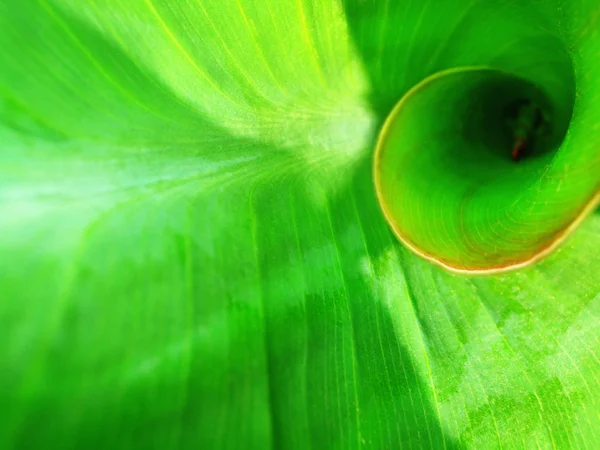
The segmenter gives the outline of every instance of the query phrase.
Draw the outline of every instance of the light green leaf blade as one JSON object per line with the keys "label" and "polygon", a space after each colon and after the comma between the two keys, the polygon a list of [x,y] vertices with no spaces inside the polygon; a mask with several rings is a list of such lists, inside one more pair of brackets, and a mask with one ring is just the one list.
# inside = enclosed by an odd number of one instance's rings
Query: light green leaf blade
{"label": "light green leaf blade", "polygon": [[594,213],[568,242],[541,264],[508,274],[476,278],[451,274],[420,259],[397,242],[384,219],[374,193],[371,164],[378,128],[399,98],[424,77],[447,68],[476,64],[527,72],[528,61],[512,57],[511,50],[530,28],[545,27],[569,44],[577,75],[576,115],[569,131],[572,146],[591,146],[598,141],[597,106],[598,7],[594,1],[530,3],[473,1],[447,7],[441,2],[210,1],[118,0],[21,2],[0,0],[0,291],[0,317],[4,338],[0,348],[1,445],[8,448],[371,448],[593,447],[600,423],[599,412],[600,216]]}

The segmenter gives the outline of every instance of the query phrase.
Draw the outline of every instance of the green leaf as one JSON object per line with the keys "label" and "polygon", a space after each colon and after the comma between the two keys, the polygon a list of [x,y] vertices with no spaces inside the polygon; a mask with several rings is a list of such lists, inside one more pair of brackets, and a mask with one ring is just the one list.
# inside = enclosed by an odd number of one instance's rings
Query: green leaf
{"label": "green leaf", "polygon": [[[519,208],[522,241],[534,249],[541,229],[560,231],[599,191],[600,14],[597,1],[472,0],[468,1],[162,0],[0,0],[0,402],[0,448],[119,448],[593,448],[600,428],[600,213],[594,211],[565,242],[541,263],[507,273],[483,276],[450,273],[413,253],[396,239],[383,214],[373,186],[373,159],[379,129],[397,101],[427,77],[448,69],[481,66],[512,74],[539,87],[564,118],[564,141],[526,177],[530,182],[523,192],[532,208]],[[446,113],[432,109],[418,114],[411,140]],[[422,230],[435,229],[447,219],[431,218]],[[501,201],[502,191],[490,189],[491,200]],[[452,176],[430,162],[431,173]],[[407,171],[414,182],[427,174]]]}

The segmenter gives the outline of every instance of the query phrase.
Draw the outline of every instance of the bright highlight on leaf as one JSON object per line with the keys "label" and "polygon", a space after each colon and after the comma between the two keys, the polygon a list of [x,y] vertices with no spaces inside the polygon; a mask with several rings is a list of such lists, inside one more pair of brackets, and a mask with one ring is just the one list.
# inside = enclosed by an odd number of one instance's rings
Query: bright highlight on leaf
{"label": "bright highlight on leaf", "polygon": [[597,0],[331,0],[0,0],[0,449],[311,449],[596,448],[600,432],[600,214],[593,210],[600,187],[600,5]]}

